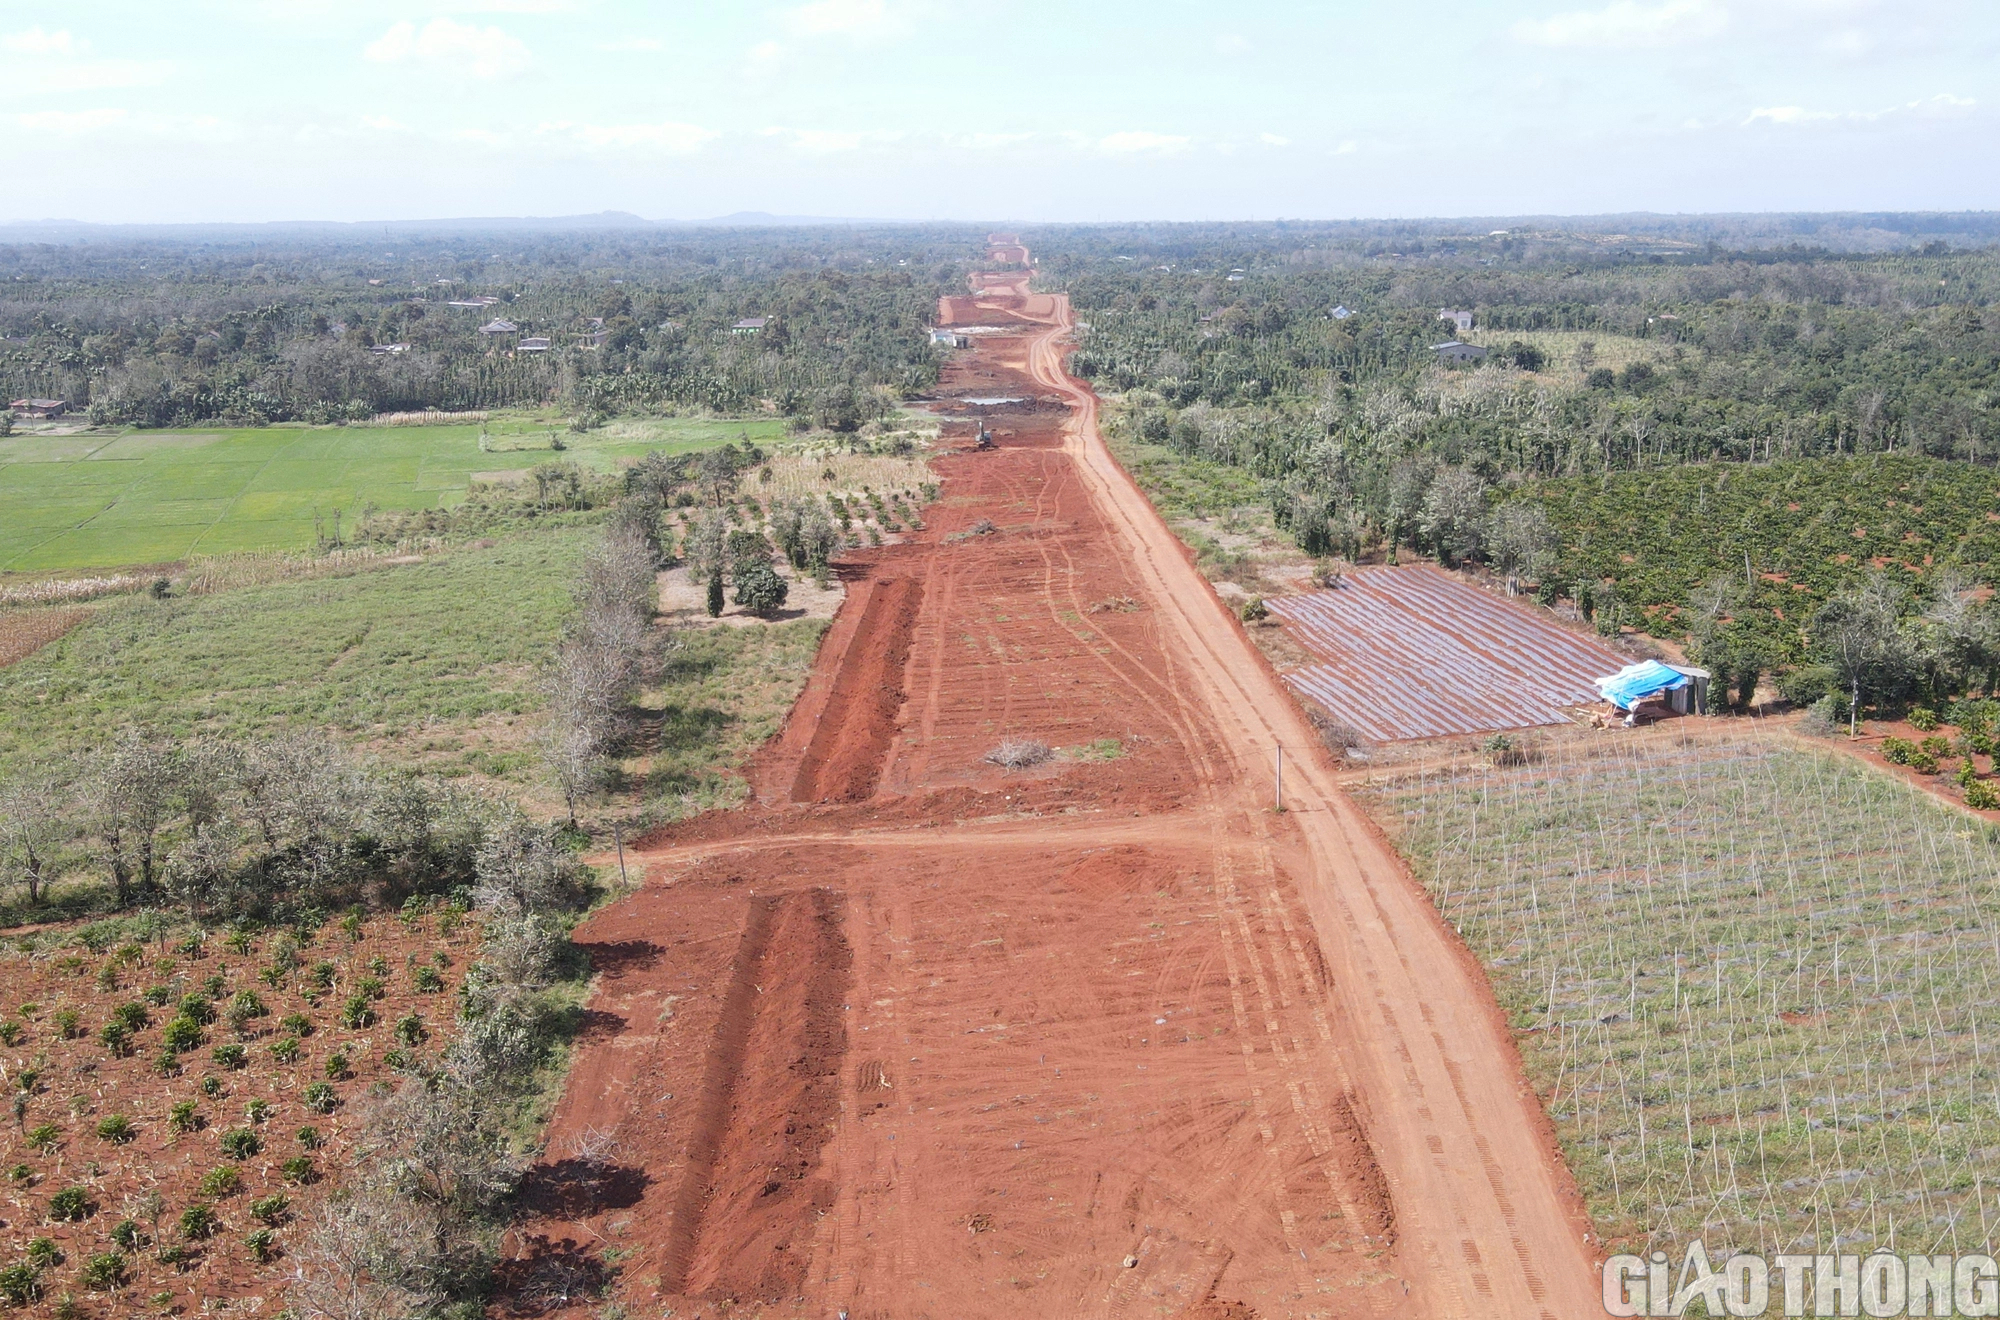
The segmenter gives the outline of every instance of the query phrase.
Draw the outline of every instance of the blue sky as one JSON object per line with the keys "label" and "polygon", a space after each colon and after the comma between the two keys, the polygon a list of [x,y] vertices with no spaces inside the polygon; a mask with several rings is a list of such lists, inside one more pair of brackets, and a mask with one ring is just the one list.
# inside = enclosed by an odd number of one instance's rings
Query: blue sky
{"label": "blue sky", "polygon": [[2000,209],[2000,6],[1989,0],[1523,0],[1506,3],[1192,3],[1187,0],[809,0],[793,3],[596,0],[0,0],[0,164],[9,179],[0,219],[69,218],[109,222],[555,215],[614,209],[686,219],[742,210],[921,219],[1114,220],[1804,209]]}

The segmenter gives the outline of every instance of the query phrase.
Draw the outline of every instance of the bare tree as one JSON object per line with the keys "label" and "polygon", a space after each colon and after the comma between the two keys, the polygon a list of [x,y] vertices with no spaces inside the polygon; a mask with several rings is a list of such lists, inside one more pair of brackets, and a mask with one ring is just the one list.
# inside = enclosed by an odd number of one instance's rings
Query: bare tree
{"label": "bare tree", "polygon": [[1506,576],[1507,591],[1511,595],[1518,593],[1520,579],[1524,577],[1539,579],[1552,565],[1560,542],[1544,508],[1537,504],[1517,502],[1502,506],[1491,518],[1489,545],[1493,560]]}
{"label": "bare tree", "polygon": [[475,900],[480,906],[514,914],[560,912],[574,907],[582,891],[582,876],[574,856],[551,838],[548,830],[537,826],[518,812],[509,812],[492,824],[477,854]]}
{"label": "bare tree", "polygon": [[339,1193],[322,1203],[293,1254],[295,1265],[288,1295],[291,1310],[303,1320],[403,1320],[429,1313],[446,1299],[424,1265],[425,1244],[438,1240],[440,1226],[438,1211],[363,1183],[357,1191]]}
{"label": "bare tree", "polygon": [[47,884],[61,872],[75,831],[68,821],[71,787],[62,768],[50,764],[28,765],[20,778],[0,788],[0,875],[26,888],[29,904],[39,904]]}
{"label": "bare tree", "polygon": [[1420,522],[1422,534],[1446,564],[1453,564],[1479,556],[1485,538],[1485,482],[1466,468],[1448,468],[1440,473],[1424,497]]}
{"label": "bare tree", "polygon": [[120,904],[130,902],[135,878],[146,893],[155,889],[156,844],[160,828],[174,815],[174,800],[181,769],[180,749],[172,742],[127,729],[118,739],[102,772],[98,800],[99,831]]}

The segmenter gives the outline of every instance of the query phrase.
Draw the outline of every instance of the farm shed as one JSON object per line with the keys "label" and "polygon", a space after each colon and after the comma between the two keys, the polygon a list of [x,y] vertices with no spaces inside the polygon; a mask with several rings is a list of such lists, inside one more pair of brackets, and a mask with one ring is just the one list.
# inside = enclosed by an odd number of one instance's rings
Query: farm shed
{"label": "farm shed", "polygon": [[763,317],[742,318],[735,322],[731,328],[731,334],[756,334],[766,327],[769,318]]}
{"label": "farm shed", "polygon": [[1489,350],[1483,347],[1454,340],[1432,346],[1432,350],[1441,362],[1455,362],[1459,363],[1479,361],[1487,355]]}
{"label": "farm shed", "polygon": [[1452,322],[1458,333],[1470,332],[1474,326],[1474,313],[1468,310],[1448,309],[1441,308],[1438,313],[1439,319]]}
{"label": "farm shed", "polygon": [[516,324],[507,320],[497,318],[478,328],[480,333],[488,335],[516,333],[519,328]]}
{"label": "farm shed", "polygon": [[20,415],[31,418],[52,418],[62,416],[67,410],[68,405],[65,400],[25,398],[12,401],[9,406],[12,411]]}
{"label": "farm shed", "polygon": [[1706,697],[1711,674],[1705,669],[1647,660],[1625,667],[1614,674],[1594,681],[1604,698],[1620,709],[1630,711],[1642,701],[1664,694],[1671,709],[1678,714],[1706,714]]}
{"label": "farm shed", "polygon": [[517,346],[518,351],[525,352],[545,352],[550,350],[551,340],[546,337],[528,337],[520,340]]}

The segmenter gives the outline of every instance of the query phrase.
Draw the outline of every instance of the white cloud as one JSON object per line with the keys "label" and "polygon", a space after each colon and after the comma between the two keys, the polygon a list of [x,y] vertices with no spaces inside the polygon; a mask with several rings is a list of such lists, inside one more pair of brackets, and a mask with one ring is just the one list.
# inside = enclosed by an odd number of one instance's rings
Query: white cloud
{"label": "white cloud", "polygon": [[59,111],[51,110],[17,115],[12,118],[25,132],[64,136],[77,136],[123,125],[129,118],[128,112],[120,108],[101,108],[81,111]]}
{"label": "white cloud", "polygon": [[37,25],[18,33],[0,36],[0,49],[12,53],[45,57],[76,57],[88,49],[88,42],[77,39],[67,29],[50,32]]}
{"label": "white cloud", "polygon": [[1100,139],[1096,145],[1102,151],[1115,154],[1137,154],[1146,153],[1171,154],[1186,150],[1192,144],[1190,137],[1139,131],[1125,131],[1111,134]]}
{"label": "white cloud", "polygon": [[408,126],[390,117],[382,116],[362,116],[360,121],[364,127],[377,131],[402,133],[410,131]]}
{"label": "white cloud", "polygon": [[580,124],[565,121],[542,124],[538,130],[542,134],[560,137],[587,148],[604,151],[675,155],[692,154],[720,135],[718,131],[687,123],[670,121],[650,124]]}
{"label": "white cloud", "polygon": [[639,36],[626,36],[598,44],[597,49],[608,52],[651,52],[663,50],[666,44],[659,39]]}
{"label": "white cloud", "polygon": [[420,29],[410,21],[399,22],[364,49],[365,57],[379,63],[419,62],[462,69],[484,79],[520,72],[530,64],[528,48],[518,39],[496,27],[481,28],[437,17]]}
{"label": "white cloud", "polygon": [[1753,108],[1744,122],[1744,126],[1763,124],[1790,126],[1821,124],[1865,124],[1900,118],[1938,119],[1959,117],[1969,113],[1978,106],[1975,99],[1942,93],[1934,96],[1872,111],[1820,111],[1794,105]]}
{"label": "white cloud", "polygon": [[1281,147],[1290,145],[1291,139],[1272,133],[1266,132],[1259,135],[1259,141],[1268,146]]}
{"label": "white cloud", "polygon": [[1227,56],[1247,53],[1254,49],[1253,44],[1245,37],[1238,33],[1229,33],[1218,36],[1213,43],[1218,54]]}
{"label": "white cloud", "polygon": [[1617,0],[1603,9],[1571,11],[1540,20],[1523,20],[1513,26],[1513,36],[1524,43],[1552,47],[1605,48],[1635,48],[1660,46],[1712,37],[1722,32],[1729,24],[1729,14],[1717,0],[1669,0],[1656,4],[1643,4],[1633,0]]}
{"label": "white cloud", "polygon": [[885,0],[815,0],[791,11],[787,17],[788,25],[796,32],[806,35],[838,34],[867,35],[883,31],[891,25],[892,18]]}

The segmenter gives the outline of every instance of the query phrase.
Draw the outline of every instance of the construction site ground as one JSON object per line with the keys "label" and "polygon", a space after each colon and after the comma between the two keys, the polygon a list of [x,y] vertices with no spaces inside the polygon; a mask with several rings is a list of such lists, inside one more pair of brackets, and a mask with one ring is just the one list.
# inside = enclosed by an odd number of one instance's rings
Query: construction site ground
{"label": "construction site ground", "polygon": [[[1588,1229],[1483,975],[1378,834],[1341,791],[1295,701],[1100,442],[1092,394],[1063,371],[1071,309],[1018,268],[975,275],[972,295],[944,300],[940,324],[992,326],[945,373],[940,491],[921,532],[843,563],[845,595],[793,717],[751,768],[753,804],[688,820],[627,850],[644,883],[580,930],[599,983],[534,1190],[537,1218],[508,1238],[504,1313],[589,1313],[614,1298],[637,1314],[851,1317],[1579,1317],[1599,1311]],[[1055,755],[1014,771],[984,759],[1006,739],[1042,739]],[[1285,748],[1284,811],[1274,810],[1274,759]],[[1027,265],[1010,239],[988,259]]]}

